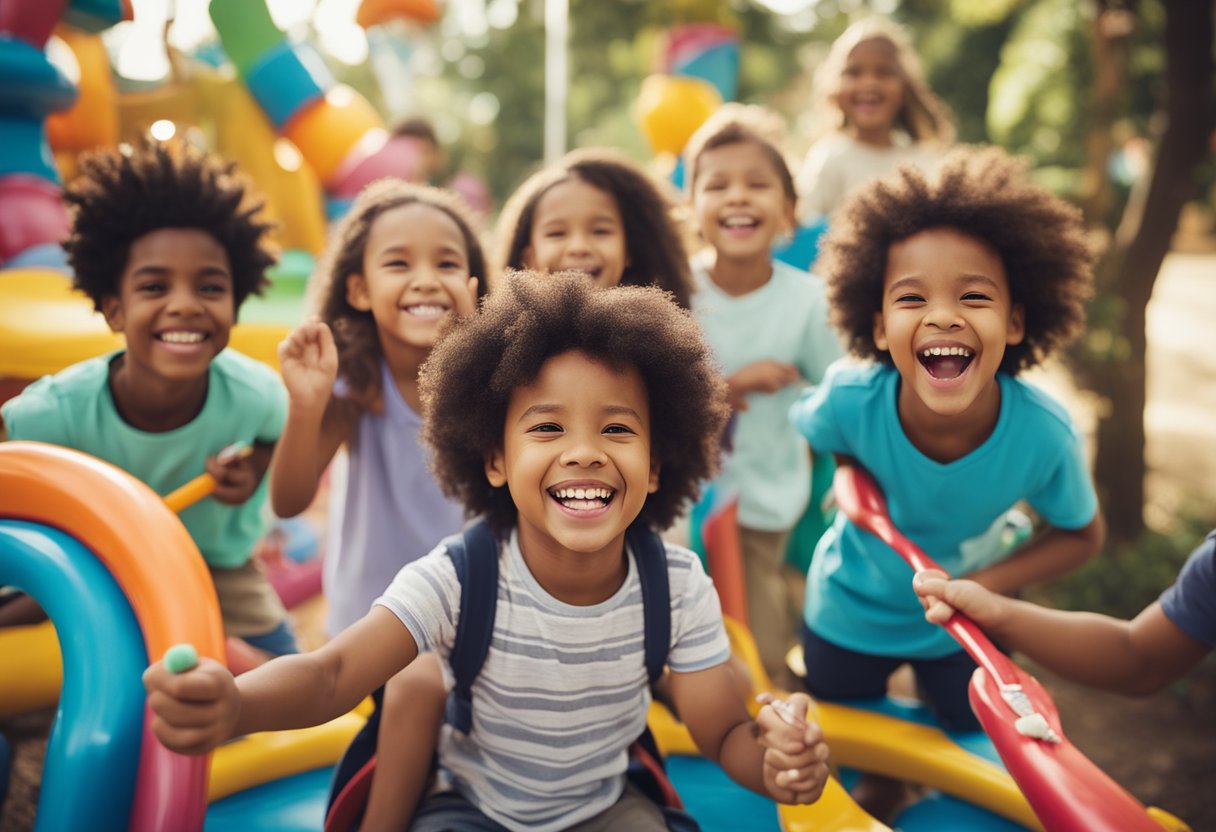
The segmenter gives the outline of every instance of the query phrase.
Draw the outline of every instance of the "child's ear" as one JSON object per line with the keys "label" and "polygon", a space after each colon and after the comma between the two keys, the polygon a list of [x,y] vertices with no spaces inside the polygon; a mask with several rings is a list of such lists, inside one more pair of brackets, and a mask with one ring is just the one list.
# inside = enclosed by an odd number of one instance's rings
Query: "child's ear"
{"label": "child's ear", "polygon": [[495,488],[502,487],[507,483],[504,455],[501,449],[487,456],[485,463],[485,471],[487,479],[491,486]]}
{"label": "child's ear", "polygon": [[885,333],[885,327],[882,312],[874,312],[873,335],[873,340],[877,348],[881,351],[887,351],[889,346]]}
{"label": "child's ear", "polygon": [[101,311],[111,331],[118,333],[123,332],[123,327],[124,323],[122,305],[117,295],[110,295],[101,298]]}
{"label": "child's ear", "polygon": [[658,490],[660,482],[660,463],[656,458],[651,461],[650,469],[647,493],[653,494]]}
{"label": "child's ear", "polygon": [[365,276],[361,274],[351,274],[346,277],[346,299],[353,308],[360,311],[370,311],[371,306],[370,297]]}
{"label": "child's ear", "polygon": [[1007,327],[1006,340],[1006,345],[1013,345],[1020,344],[1023,340],[1025,335],[1024,308],[1021,304],[1014,304],[1011,308]]}

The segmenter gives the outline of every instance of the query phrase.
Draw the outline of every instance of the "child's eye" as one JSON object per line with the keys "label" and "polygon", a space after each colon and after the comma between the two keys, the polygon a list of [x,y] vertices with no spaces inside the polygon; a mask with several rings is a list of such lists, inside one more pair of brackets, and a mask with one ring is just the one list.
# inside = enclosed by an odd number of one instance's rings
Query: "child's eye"
{"label": "child's eye", "polygon": [[924,302],[923,297],[919,295],[910,293],[899,296],[896,300],[896,303],[919,303]]}
{"label": "child's eye", "polygon": [[395,259],[382,264],[386,268],[408,268],[409,262],[403,259]]}
{"label": "child's eye", "polygon": [[561,230],[553,230],[545,232],[544,237],[547,239],[560,239],[565,236],[565,232]]}
{"label": "child's eye", "polygon": [[464,269],[464,264],[458,261],[452,260],[444,260],[439,263],[439,267],[445,270]]}
{"label": "child's eye", "polygon": [[969,292],[962,297],[963,301],[982,302],[991,301],[991,297],[981,292]]}
{"label": "child's eye", "polygon": [[152,293],[163,292],[165,289],[165,283],[158,281],[146,281],[148,282],[139,283],[136,287],[136,291],[143,293]]}
{"label": "child's eye", "polygon": [[543,423],[529,428],[527,432],[546,433],[558,433],[562,432],[562,428],[558,425],[554,423]]}
{"label": "child's eye", "polygon": [[604,427],[604,433],[613,434],[634,434],[633,430],[627,426],[619,424],[615,424]]}

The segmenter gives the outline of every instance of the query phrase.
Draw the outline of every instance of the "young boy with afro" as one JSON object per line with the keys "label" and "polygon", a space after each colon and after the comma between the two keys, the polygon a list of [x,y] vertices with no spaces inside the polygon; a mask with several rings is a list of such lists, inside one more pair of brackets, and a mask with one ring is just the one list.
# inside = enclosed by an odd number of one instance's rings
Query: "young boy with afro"
{"label": "young boy with afro", "polygon": [[[410,829],[665,830],[658,807],[625,782],[626,748],[643,731],[650,694],[643,647],[643,612],[636,552],[626,542],[626,531],[635,521],[658,531],[670,524],[714,467],[717,436],[726,417],[725,391],[695,323],[654,287],[627,287],[602,292],[579,275],[520,273],[507,277],[485,301],[481,313],[458,321],[436,345],[421,377],[426,439],[441,487],[487,521],[497,540],[499,572],[492,643],[472,689],[472,722],[468,734],[444,726],[437,759],[450,787],[423,799]],[[277,659],[236,679],[213,660],[175,677],[158,661],[145,675],[156,734],[169,748],[202,754],[234,735],[317,724],[344,713],[424,651],[436,651],[449,678],[462,586],[443,544],[404,567],[367,615],[316,652]],[[695,554],[668,543],[671,690],[681,715],[703,753],[739,783],[782,802],[814,802],[825,784],[827,752],[817,726],[802,721],[809,698],[795,694],[788,722],[769,704],[752,720],[736,691],[717,597]]]}
{"label": "young boy with afro", "polygon": [[[960,149],[948,155],[934,178],[908,167],[861,190],[846,204],[827,236],[821,270],[828,283],[834,322],[861,363],[837,364],[821,385],[795,404],[790,417],[813,446],[868,469],[885,492],[893,523],[948,570],[1002,594],[1074,570],[1098,551],[1105,535],[1080,436],[1064,407],[1016,375],[1038,363],[1080,330],[1091,285],[1090,259],[1079,212],[1027,179],[1024,165],[999,150]],[[975,665],[945,631],[926,622],[907,566],[877,538],[857,528],[841,512],[818,544],[808,575],[803,635],[809,692],[826,700],[883,696],[889,674],[906,661],[911,664],[924,695],[947,729],[978,730],[966,690]],[[991,544],[992,531],[1015,503],[1025,500],[1043,521],[1038,533],[1012,553]]]}
{"label": "young boy with afro", "polygon": [[[47,442],[83,451],[119,466],[164,496],[206,471],[217,480],[213,494],[182,511],[180,517],[209,566],[218,595],[226,633],[273,655],[296,651],[294,634],[278,596],[251,558],[254,545],[264,531],[265,471],[286,417],[286,397],[277,375],[269,367],[226,348],[241,303],[266,285],[265,271],[274,262],[260,205],[234,167],[183,144],[151,143],[87,156],[65,196],[72,212],[72,231],[64,245],[76,287],[90,297],[113,331],[123,333],[126,347],[40,379],[0,409],[9,438]],[[252,454],[218,457],[222,449],[239,442],[252,447]]]}

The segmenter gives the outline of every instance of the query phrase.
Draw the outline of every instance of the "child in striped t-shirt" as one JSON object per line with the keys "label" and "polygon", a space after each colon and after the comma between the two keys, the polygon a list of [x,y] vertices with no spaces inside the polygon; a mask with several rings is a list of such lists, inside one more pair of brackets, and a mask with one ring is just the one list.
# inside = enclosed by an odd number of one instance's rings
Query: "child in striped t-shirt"
{"label": "child in striped t-shirt", "polygon": [[[604,828],[666,829],[659,808],[625,782],[627,748],[644,728],[650,694],[644,658],[642,609],[636,554],[625,543],[625,530],[637,521],[657,530],[669,524],[713,469],[717,438],[726,416],[725,390],[695,323],[656,288],[628,287],[602,293],[586,281],[523,273],[509,277],[486,301],[481,314],[458,321],[435,347],[421,377],[424,432],[442,488],[488,522],[501,542],[495,626],[489,653],[472,689],[473,721],[467,735],[445,726],[437,753],[446,788],[423,799],[410,829],[488,828],[566,830],[593,819]],[[170,749],[202,754],[234,735],[315,725],[343,713],[426,649],[439,655],[448,678],[462,587],[443,545],[403,569],[368,615],[314,653],[269,663],[235,680],[220,664],[204,659],[196,669],[174,676],[159,661],[144,675],[158,736]],[[802,719],[810,700],[801,694],[750,719],[727,664],[729,648],[716,595],[696,556],[679,547],[667,545],[671,622],[668,659],[674,702],[703,753],[743,785],[786,804],[816,801],[827,778],[827,752],[819,727]]]}

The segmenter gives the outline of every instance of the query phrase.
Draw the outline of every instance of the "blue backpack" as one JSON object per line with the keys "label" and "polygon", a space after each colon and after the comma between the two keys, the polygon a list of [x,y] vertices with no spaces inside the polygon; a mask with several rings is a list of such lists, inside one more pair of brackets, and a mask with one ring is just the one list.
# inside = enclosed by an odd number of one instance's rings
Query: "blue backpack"
{"label": "blue backpack", "polygon": [[[466,735],[472,728],[472,688],[488,653],[494,627],[497,600],[499,543],[486,521],[481,518],[443,542],[461,584],[460,615],[449,663],[456,681],[446,702],[445,721]],[[627,528],[626,541],[635,554],[643,600],[645,665],[651,685],[658,680],[667,661],[671,632],[669,587],[666,550],[660,537],[639,521]],[[326,832],[346,832],[357,827],[362,815],[374,772],[376,747],[384,688],[373,694],[377,707],[344,754],[335,771],[325,826]],[[663,768],[661,757],[648,728],[629,748],[628,780],[659,806],[672,832],[699,832],[699,825],[684,810]]]}

